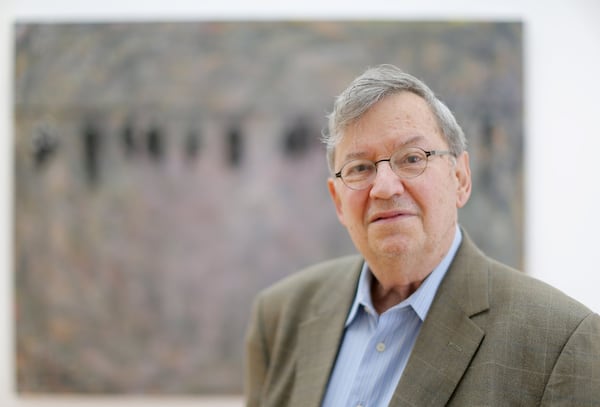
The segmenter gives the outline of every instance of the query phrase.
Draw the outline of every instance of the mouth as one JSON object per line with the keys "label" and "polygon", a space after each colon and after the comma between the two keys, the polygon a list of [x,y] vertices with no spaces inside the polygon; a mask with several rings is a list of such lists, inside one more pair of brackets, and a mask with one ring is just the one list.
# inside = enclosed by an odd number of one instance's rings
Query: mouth
{"label": "mouth", "polygon": [[414,216],[414,214],[410,212],[401,210],[395,210],[391,211],[379,212],[370,217],[369,223],[376,223],[394,220]]}

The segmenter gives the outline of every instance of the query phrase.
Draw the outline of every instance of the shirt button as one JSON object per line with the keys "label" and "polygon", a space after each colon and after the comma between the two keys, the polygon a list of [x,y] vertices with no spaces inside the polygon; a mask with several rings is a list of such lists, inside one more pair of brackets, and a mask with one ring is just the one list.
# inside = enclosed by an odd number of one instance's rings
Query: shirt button
{"label": "shirt button", "polygon": [[382,342],[381,342],[376,345],[376,349],[378,352],[382,352],[384,351],[386,347],[384,343]]}

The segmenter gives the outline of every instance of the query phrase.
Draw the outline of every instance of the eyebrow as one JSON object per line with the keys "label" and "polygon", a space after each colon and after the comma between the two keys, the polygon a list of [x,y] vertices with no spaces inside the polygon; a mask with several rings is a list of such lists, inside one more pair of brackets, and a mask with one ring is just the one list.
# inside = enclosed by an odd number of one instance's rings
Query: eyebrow
{"label": "eyebrow", "polygon": [[[403,142],[395,147],[394,150],[395,151],[399,150],[408,146],[416,143],[425,139],[425,137],[421,135],[416,135]],[[346,163],[354,159],[358,159],[365,158],[369,153],[365,151],[359,151],[357,152],[351,152],[345,155],[344,160],[341,162]]]}

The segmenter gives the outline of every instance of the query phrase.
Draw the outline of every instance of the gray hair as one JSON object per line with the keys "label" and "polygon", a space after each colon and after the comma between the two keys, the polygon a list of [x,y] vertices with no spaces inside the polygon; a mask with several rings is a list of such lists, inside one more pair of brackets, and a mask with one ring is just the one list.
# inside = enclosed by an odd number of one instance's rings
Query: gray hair
{"label": "gray hair", "polygon": [[322,139],[327,148],[327,159],[330,172],[335,173],[334,164],[335,148],[343,136],[344,130],[350,125],[354,123],[373,106],[387,96],[404,91],[412,92],[425,100],[435,117],[439,127],[448,144],[449,149],[454,156],[460,155],[466,148],[466,139],[462,129],[447,106],[437,98],[431,89],[420,80],[392,65],[386,64],[370,68],[357,78],[335,99],[333,111],[328,115],[328,128],[324,133]]}

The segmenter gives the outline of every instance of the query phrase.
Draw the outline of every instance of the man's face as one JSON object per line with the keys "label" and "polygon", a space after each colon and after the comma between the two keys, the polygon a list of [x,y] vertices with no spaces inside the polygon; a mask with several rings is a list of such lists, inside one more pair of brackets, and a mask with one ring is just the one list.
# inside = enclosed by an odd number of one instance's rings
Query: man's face
{"label": "man's face", "polygon": [[[471,183],[468,156],[466,152],[455,158],[449,155],[430,157],[425,171],[414,179],[401,179],[394,174],[387,162],[379,163],[375,180],[371,187],[359,191],[348,189],[338,177],[329,179],[329,189],[334,202],[339,220],[347,229],[356,247],[371,264],[382,256],[419,256],[423,263],[435,267],[446,253],[453,239],[457,222],[457,209],[465,204],[470,195]],[[335,152],[335,170],[337,171],[348,161],[355,158],[365,158],[375,161],[388,158],[396,151],[405,147],[419,147],[425,150],[447,150],[448,147],[428,106],[422,98],[410,92],[402,92],[386,97],[375,105],[356,122],[347,128]]]}

